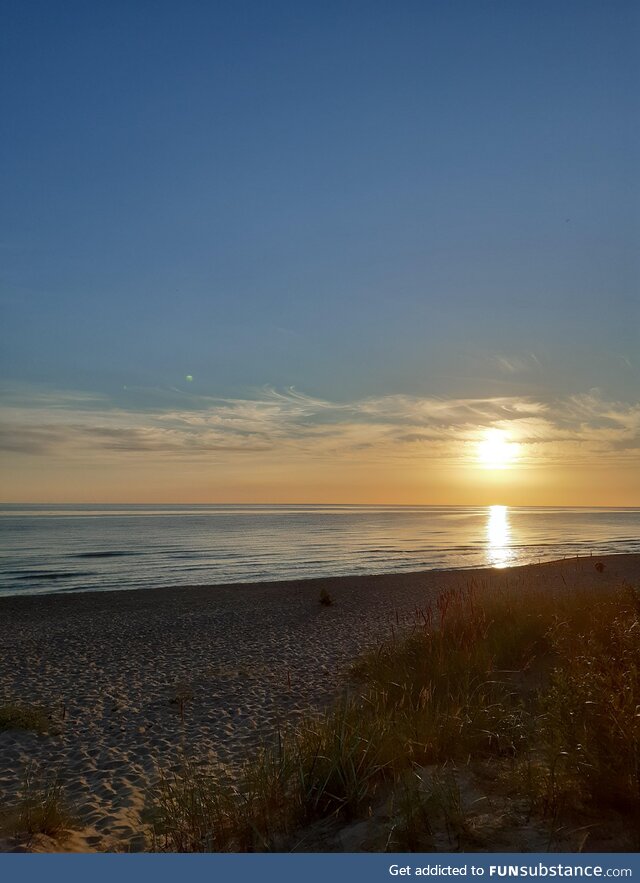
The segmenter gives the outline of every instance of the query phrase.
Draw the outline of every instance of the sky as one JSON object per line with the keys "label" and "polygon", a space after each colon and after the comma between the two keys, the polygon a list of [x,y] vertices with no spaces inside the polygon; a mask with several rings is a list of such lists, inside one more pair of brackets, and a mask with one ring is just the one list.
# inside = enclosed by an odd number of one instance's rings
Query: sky
{"label": "sky", "polygon": [[[634,2],[463,0],[407,2],[95,2],[2,0],[0,35],[0,97],[4,136],[0,141],[0,438],[3,502],[207,502],[570,505],[640,505],[640,205],[639,191],[640,7]],[[498,437],[511,456],[493,464],[481,455],[487,438]]]}

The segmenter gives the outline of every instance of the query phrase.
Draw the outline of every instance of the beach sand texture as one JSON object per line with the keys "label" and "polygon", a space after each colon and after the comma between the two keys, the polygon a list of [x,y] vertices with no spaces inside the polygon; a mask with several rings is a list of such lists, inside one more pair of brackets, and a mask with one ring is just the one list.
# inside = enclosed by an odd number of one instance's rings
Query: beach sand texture
{"label": "beach sand texture", "polygon": [[[274,736],[279,724],[322,707],[339,693],[348,664],[365,648],[413,625],[417,609],[424,609],[445,589],[465,586],[471,580],[509,585],[516,592],[535,581],[538,586],[591,585],[613,582],[640,583],[640,554],[575,559],[503,570],[490,569],[317,579],[276,583],[0,598],[0,704],[23,703],[45,706],[51,715],[51,732],[45,735],[19,730],[0,731],[0,795],[5,806],[16,798],[28,763],[59,774],[78,827],[59,848],[73,850],[137,850],[145,848],[144,804],[149,787],[157,778],[159,769],[178,771],[186,758],[202,764],[221,763],[231,767]],[[335,599],[330,607],[318,603],[323,588]],[[12,849],[16,843],[4,840],[0,849]],[[594,567],[596,560],[606,564],[602,573]]]}

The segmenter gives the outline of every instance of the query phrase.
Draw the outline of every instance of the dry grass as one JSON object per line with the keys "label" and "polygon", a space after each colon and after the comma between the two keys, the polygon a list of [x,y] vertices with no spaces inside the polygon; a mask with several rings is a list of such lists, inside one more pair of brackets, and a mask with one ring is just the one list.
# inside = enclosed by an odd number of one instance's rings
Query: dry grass
{"label": "dry grass", "polygon": [[3,809],[0,815],[0,830],[4,836],[9,836],[30,846],[37,834],[55,838],[59,838],[73,825],[73,819],[65,801],[63,788],[56,775],[41,773],[31,764],[25,771],[22,788],[15,805]]}
{"label": "dry grass", "polygon": [[453,773],[456,765],[495,767],[497,781],[509,765],[509,789],[516,788],[532,814],[548,823],[554,832],[564,814],[593,817],[615,810],[623,827],[636,830],[640,804],[639,754],[640,714],[640,600],[631,588],[573,591],[561,585],[557,592],[498,590],[472,583],[464,590],[442,594],[435,609],[425,612],[411,635],[396,639],[364,655],[352,669],[357,687],[330,712],[279,734],[277,745],[259,754],[232,783],[223,775],[187,768],[181,777],[164,778],[155,795],[156,846],[179,851],[283,849],[295,842],[301,831],[319,820],[333,819],[342,824],[370,816],[383,800],[393,805],[384,848],[427,850],[434,826],[444,824],[451,848],[473,848],[474,840]]}
{"label": "dry grass", "polygon": [[629,589],[616,595],[599,599],[591,607],[588,626],[575,630],[570,621],[559,621],[553,631],[553,648],[560,662],[551,675],[549,685],[539,704],[543,713],[539,728],[546,779],[544,784],[547,801],[554,805],[560,802],[613,808],[625,814],[640,814],[640,604],[637,593]]}

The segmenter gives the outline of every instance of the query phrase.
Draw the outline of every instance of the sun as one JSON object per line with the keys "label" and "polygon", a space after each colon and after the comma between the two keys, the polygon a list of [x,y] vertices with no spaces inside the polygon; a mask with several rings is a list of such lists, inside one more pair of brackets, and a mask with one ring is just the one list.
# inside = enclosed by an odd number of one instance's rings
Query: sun
{"label": "sun", "polygon": [[485,431],[482,439],[478,442],[477,451],[478,460],[485,469],[505,469],[512,465],[518,455],[519,445],[511,440],[507,432],[499,429],[492,428]]}

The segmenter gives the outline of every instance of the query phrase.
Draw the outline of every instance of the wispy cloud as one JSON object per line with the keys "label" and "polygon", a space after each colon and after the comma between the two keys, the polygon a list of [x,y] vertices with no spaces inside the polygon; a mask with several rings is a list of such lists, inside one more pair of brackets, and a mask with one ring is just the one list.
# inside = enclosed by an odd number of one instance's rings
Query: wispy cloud
{"label": "wispy cloud", "polygon": [[628,462],[638,458],[640,450],[640,405],[606,401],[597,390],[556,401],[545,402],[525,397],[464,398],[450,399],[396,395],[372,397],[337,403],[292,390],[267,389],[251,398],[213,398],[185,394],[177,408],[173,399],[163,407],[158,393],[154,409],[142,411],[115,406],[108,399],[84,394],[23,389],[20,395],[9,391],[2,411],[1,450],[35,456],[113,458],[143,455],[162,459],[243,456],[279,456],[285,458],[358,458],[366,451],[368,457],[387,460],[415,457],[461,463],[474,459],[475,443],[487,427],[503,428],[521,445],[523,462],[585,463]]}
{"label": "wispy cloud", "polygon": [[493,362],[500,372],[509,375],[513,375],[529,373],[542,369],[542,363],[535,353],[526,353],[528,354],[515,356],[511,355],[497,354],[493,357]]}

